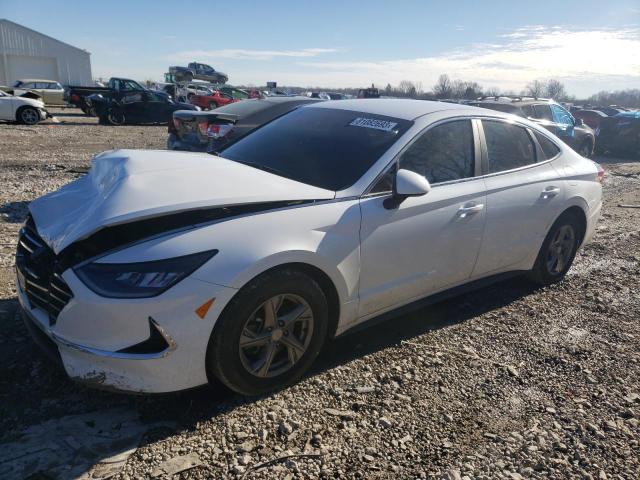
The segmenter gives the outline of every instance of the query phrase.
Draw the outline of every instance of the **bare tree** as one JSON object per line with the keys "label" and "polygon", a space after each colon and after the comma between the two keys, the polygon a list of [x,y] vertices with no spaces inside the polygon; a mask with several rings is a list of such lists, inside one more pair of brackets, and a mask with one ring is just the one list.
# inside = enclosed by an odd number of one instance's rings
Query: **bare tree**
{"label": "bare tree", "polygon": [[535,97],[535,98],[542,97],[545,92],[547,87],[544,82],[537,79],[530,83],[526,87],[526,94]]}
{"label": "bare tree", "polygon": [[403,80],[399,83],[398,88],[399,92],[404,96],[413,97],[417,96],[416,95],[416,88],[412,81],[407,80]]}
{"label": "bare tree", "polygon": [[551,98],[558,101],[562,100],[566,97],[566,93],[564,85],[559,81],[554,79],[550,79],[547,83],[546,88],[546,95]]}
{"label": "bare tree", "polygon": [[437,98],[447,98],[451,97],[452,93],[452,86],[450,78],[447,74],[443,74],[439,76],[438,81],[433,87],[434,93]]}

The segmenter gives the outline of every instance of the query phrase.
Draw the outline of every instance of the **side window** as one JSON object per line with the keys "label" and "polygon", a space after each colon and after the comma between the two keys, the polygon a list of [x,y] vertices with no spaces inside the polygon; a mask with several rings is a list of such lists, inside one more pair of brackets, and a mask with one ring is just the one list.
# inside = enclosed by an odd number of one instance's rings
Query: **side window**
{"label": "side window", "polygon": [[542,150],[546,160],[555,157],[559,152],[560,154],[560,149],[550,140],[545,136],[537,132],[533,132]]}
{"label": "side window", "polygon": [[535,163],[536,162],[535,149],[534,144],[526,129],[515,125],[503,122],[483,120],[482,123],[487,146],[489,169],[489,173],[495,173],[514,169]]}
{"label": "side window", "polygon": [[573,125],[574,123],[573,119],[569,112],[568,112],[563,108],[558,105],[552,104],[551,109],[553,116],[553,121],[561,125]]}
{"label": "side window", "polygon": [[387,192],[391,192],[393,188],[393,181],[395,174],[397,170],[397,164],[398,163],[394,162],[393,166],[379,179],[375,185],[370,191],[371,194],[383,193]]}
{"label": "side window", "polygon": [[549,105],[544,104],[538,104],[540,105],[535,105],[534,108],[535,114],[533,118],[547,120],[552,121],[553,119]]}
{"label": "side window", "polygon": [[430,183],[437,183],[466,178],[474,177],[474,146],[471,122],[467,120],[459,120],[445,123],[430,129],[414,142],[401,156],[399,160],[399,168],[410,170],[425,176]]}
{"label": "side window", "polygon": [[521,108],[523,112],[523,116],[527,118],[536,118],[536,114],[535,113],[532,105],[523,105]]}

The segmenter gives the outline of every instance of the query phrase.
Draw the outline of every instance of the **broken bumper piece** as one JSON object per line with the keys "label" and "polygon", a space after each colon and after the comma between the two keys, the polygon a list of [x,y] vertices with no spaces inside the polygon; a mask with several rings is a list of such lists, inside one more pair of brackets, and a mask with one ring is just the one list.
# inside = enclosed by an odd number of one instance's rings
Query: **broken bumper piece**
{"label": "broken bumper piece", "polygon": [[[62,275],[74,294],[52,325],[48,313],[33,305],[18,283],[18,296],[26,326],[36,343],[55,361],[62,364],[71,379],[95,388],[138,393],[163,393],[196,387],[207,383],[205,360],[208,341],[216,319],[236,290],[189,278],[184,280],[160,296],[152,299],[134,300],[103,299],[87,289],[71,270]],[[203,319],[195,312],[205,300],[215,297],[215,301]]]}

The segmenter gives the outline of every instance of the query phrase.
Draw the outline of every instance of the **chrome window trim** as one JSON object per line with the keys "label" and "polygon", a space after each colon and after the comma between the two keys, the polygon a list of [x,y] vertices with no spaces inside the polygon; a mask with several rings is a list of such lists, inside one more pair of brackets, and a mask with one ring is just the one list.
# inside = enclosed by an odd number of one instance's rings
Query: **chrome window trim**
{"label": "chrome window trim", "polygon": [[508,170],[504,170],[499,172],[488,173],[488,151],[486,145],[486,139],[484,135],[484,130],[482,126],[482,121],[486,118],[481,118],[479,127],[482,134],[483,152],[483,156],[486,160],[483,166],[485,172],[480,178],[490,178],[500,175],[518,172],[550,163],[556,159],[561,155],[562,151],[553,141],[553,144],[559,149],[559,153],[553,157],[540,162],[537,161],[538,155],[538,150],[543,153],[533,133],[534,130],[537,131],[537,129],[533,129],[528,125],[521,123],[516,120],[506,119],[498,117],[488,117],[487,120],[492,121],[499,121],[517,126],[525,129],[527,132],[536,149],[536,162],[534,163]]}

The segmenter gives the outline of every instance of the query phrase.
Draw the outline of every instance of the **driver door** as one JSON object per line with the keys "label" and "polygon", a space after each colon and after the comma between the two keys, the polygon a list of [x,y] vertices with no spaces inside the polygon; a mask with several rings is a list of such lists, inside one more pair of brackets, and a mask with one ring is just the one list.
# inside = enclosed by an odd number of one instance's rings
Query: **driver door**
{"label": "driver door", "polygon": [[471,276],[481,245],[485,221],[486,188],[483,178],[476,178],[480,171],[480,153],[475,126],[470,119],[450,121],[431,127],[402,152],[397,161],[397,168],[410,170],[425,176],[432,186],[431,191],[423,196],[407,198],[395,208],[386,208],[383,201],[392,195],[389,191],[394,171],[383,177],[361,201],[362,222],[361,229],[361,263],[359,317],[368,317],[464,282]]}

